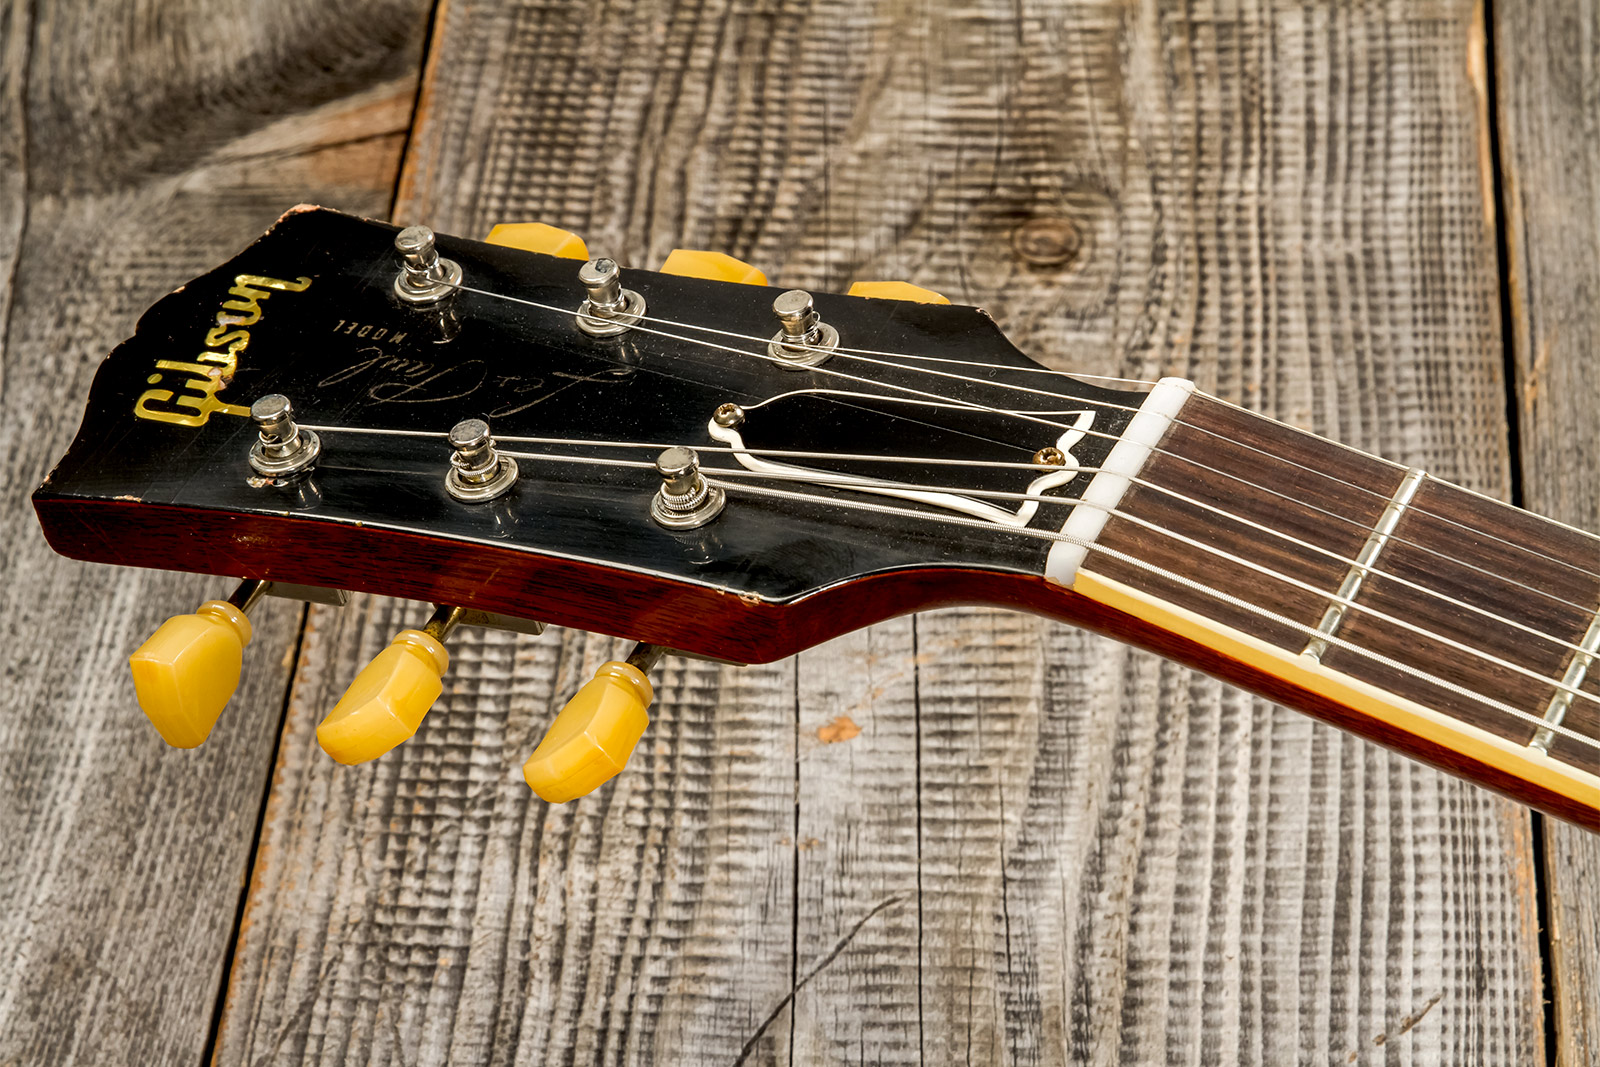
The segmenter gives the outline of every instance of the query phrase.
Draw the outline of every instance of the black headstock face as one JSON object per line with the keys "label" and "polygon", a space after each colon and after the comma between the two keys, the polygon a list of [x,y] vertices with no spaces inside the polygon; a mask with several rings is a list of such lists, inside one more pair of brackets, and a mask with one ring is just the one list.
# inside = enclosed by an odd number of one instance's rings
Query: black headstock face
{"label": "black headstock face", "polygon": [[[321,529],[422,534],[457,545],[463,559],[486,547],[593,564],[619,576],[652,576],[781,604],[843,582],[898,569],[956,567],[1039,575],[1051,543],[1013,529],[1021,501],[970,497],[969,492],[1046,493],[1063,501],[1030,506],[1029,528],[1056,531],[1092,475],[1142,398],[1047,374],[1016,350],[978,309],[815,293],[816,310],[840,333],[842,350],[816,369],[781,366],[765,356],[779,290],[626,270],[625,285],[645,296],[651,320],[615,339],[595,339],[577,328],[579,262],[440,235],[439,251],[462,266],[465,287],[441,308],[416,309],[395,297],[395,227],[323,210],[298,209],[228,264],[188,284],[153,307],[97,374],[79,438],[36,497],[43,517],[52,504],[146,506],[168,517],[174,542],[188,537],[189,514],[239,518],[234,527],[209,522],[204,568],[188,552],[129,559],[111,536],[102,552],[81,532],[57,547],[76,556],[293,581],[326,580],[296,570]],[[648,464],[669,444],[699,449],[705,473],[747,469],[714,434],[713,413],[731,402],[747,413],[737,432],[748,450],[818,454],[759,458],[784,467],[773,480],[730,476],[727,509],[700,529],[670,530],[651,520],[649,505],[662,479]],[[273,392],[290,397],[298,423],[319,428],[322,454],[311,476],[285,482],[259,477],[246,460],[258,432],[247,415],[252,400]],[[466,418],[485,418],[503,450],[518,455],[519,480],[491,503],[465,504],[445,492],[450,427]],[[387,578],[413,565],[401,543],[348,566],[346,587],[388,593]],[[967,502],[953,506],[838,487],[814,471],[901,483]],[[1069,466],[1042,489],[1034,454],[1065,443]],[[295,522],[298,557],[261,533],[251,517]],[[751,495],[742,483],[796,495]],[[527,603],[530,617],[551,606]]]}

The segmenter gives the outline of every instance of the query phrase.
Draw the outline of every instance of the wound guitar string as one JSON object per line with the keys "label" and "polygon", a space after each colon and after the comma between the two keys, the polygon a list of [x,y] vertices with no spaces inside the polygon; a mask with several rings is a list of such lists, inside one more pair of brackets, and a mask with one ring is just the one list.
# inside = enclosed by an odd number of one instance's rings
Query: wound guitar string
{"label": "wound guitar string", "polygon": [[[963,366],[975,369],[995,370],[1125,384],[1151,386],[1158,384],[1156,380],[1118,377],[1056,370],[1038,366],[1023,367],[880,350],[839,346],[826,350],[831,354],[897,369],[917,371],[972,384],[1007,390],[1032,393],[1059,400],[1058,394],[1011,383],[988,380],[908,366],[902,363],[863,358],[871,356],[883,356],[893,360],[914,360]],[[1183,419],[1180,414],[1173,422],[1327,479],[1339,482],[1363,494],[1386,500],[1384,494],[1347,481],[1211,429]],[[1591,571],[1578,565],[1533,552],[1524,546],[1413,504],[1409,509],[1525,553],[1539,555],[1546,560],[1588,576],[1600,578],[1600,571]],[[765,338],[689,322],[683,322],[644,315],[640,321],[672,326],[764,344]],[[1163,453],[1236,481],[1272,492],[1269,487],[1251,484],[1233,473],[1218,470],[1158,447],[1154,451]],[[1136,413],[1137,407],[1109,401],[1094,401],[1099,407]],[[520,299],[460,285],[460,288],[489,297],[516,301]],[[758,358],[771,359],[760,354],[715,345],[720,349]],[[1342,521],[1360,525],[1359,521],[1330,512],[1321,512]],[[1427,547],[1398,538],[1390,538],[1396,542],[1432,552]],[[890,383],[874,382],[886,388],[903,388]],[[563,309],[537,303],[542,308],[559,312]],[[693,342],[692,339],[661,333],[660,335]],[[1091,436],[1113,436],[1089,430]],[[810,368],[828,374],[827,367]],[[565,314],[576,316],[577,312],[569,311]]]}
{"label": "wound guitar string", "polygon": [[[1129,481],[1331,559],[1522,631],[1556,645],[1586,653],[1582,646],[1446,594],[1377,567],[1236,514],[1216,504],[1192,498],[1172,488],[1132,475]],[[699,453],[867,462],[924,466],[955,466],[1042,471],[1038,463],[954,459],[942,457],[910,457],[869,454],[696,445]],[[900,482],[875,482],[869,479],[834,483],[837,488],[854,489],[886,488],[954,492],[973,497],[1065,504],[1076,503],[1076,498],[1027,494]],[[576,438],[494,435],[497,443],[656,450],[675,447],[665,442],[626,442]],[[303,427],[317,432],[352,433],[446,439],[441,432],[302,423]],[[547,453],[507,452],[513,457],[559,461],[588,461],[596,464],[654,469],[649,463]],[[738,468],[713,468],[719,475],[810,482],[805,475],[750,471]],[[1499,575],[1505,583],[1545,597],[1554,602],[1587,612],[1587,607]],[[1086,501],[1085,505],[1130,519],[1161,533],[1165,529],[1116,509]],[[1305,504],[1307,508],[1366,529],[1360,522]],[[1241,483],[1299,503],[1264,486],[1239,479]],[[1080,465],[1073,468],[1077,473],[1099,473],[1101,467]]]}
{"label": "wound guitar string", "polygon": [[[1600,738],[1593,738],[1562,725],[1549,723],[1546,719],[1396,661],[1342,638],[1321,633],[1316,627],[1293,620],[1183,576],[1173,574],[1128,554],[1082,541],[1057,532],[1026,527],[1005,527],[1009,532],[1050,541],[1062,541],[1121,560],[1133,566],[1159,574],[1183,586],[1267,620],[1326,640],[1329,645],[1340,647],[1413,677],[1527,722],[1550,733],[1564,736],[1600,751]],[[1035,500],[1045,504],[1088,504],[1204,551],[1212,553],[1289,585],[1305,589],[1330,602],[1339,603],[1439,641],[1466,654],[1523,674],[1570,696],[1596,702],[1600,699],[1555,679],[1543,675],[1371,608],[1363,608],[1348,600],[1220,549],[1204,544],[1120,510],[1069,497],[961,489],[956,491],[975,497],[1022,501]],[[965,382],[973,385],[1028,393],[1069,402],[1075,399],[1011,383],[990,381],[868,357],[874,355],[939,362],[970,367],[1138,384],[1155,384],[1145,380],[1093,375],[1075,375],[1046,368],[1015,367],[863,349],[832,349],[832,354],[892,368]],[[979,519],[967,519],[910,508],[897,507],[739,483],[718,483],[719,487],[732,491],[807,501],[833,507],[844,507],[985,529],[994,529],[993,522]],[[812,370],[883,389],[892,389],[937,402],[938,406],[955,406],[1046,425],[1065,430],[1071,426],[1022,411],[1002,409],[849,374],[825,367],[813,367]],[[1042,470],[1038,464],[951,460],[770,450],[706,448],[701,451],[841,460],[856,459],[877,462],[940,464]],[[1177,492],[1134,478],[1134,482],[1200,506],[1267,533],[1357,567],[1368,573],[1384,575],[1382,570],[1342,556],[1211,505],[1191,500]],[[1393,575],[1384,576],[1441,600],[1507,624],[1553,644],[1581,652],[1580,646]],[[553,454],[508,453],[526,458],[654,469],[651,463]],[[699,339],[636,326],[637,330],[732,354],[771,361],[769,356]],[[506,438],[502,442],[580,445],[641,448],[667,447],[659,444],[590,441],[576,439]],[[1487,538],[1503,542],[1520,552],[1568,567],[1586,574],[1595,573],[1441,516],[1434,516]],[[459,285],[465,291],[575,317],[579,312],[527,299]],[[647,321],[763,343],[767,339],[690,323],[646,317]],[[775,472],[760,472],[720,468],[703,471],[709,475],[804,481],[804,474],[781,476]],[[908,483],[864,481],[833,483],[839,488],[929,488],[951,492],[950,486],[922,487]],[[334,426],[312,426],[306,428],[326,432],[400,433],[409,436],[444,436],[423,431],[402,431]],[[1218,471],[1183,456],[1167,453],[1218,474],[1279,496],[1285,495],[1224,471]],[[1298,467],[1302,465],[1237,440],[1236,444]],[[1587,612],[1590,607],[1572,603],[1530,587],[1522,587]],[[1095,401],[1097,407],[1135,411],[1139,409],[1127,405]],[[1348,517],[1327,513],[1340,520],[1365,529],[1365,524]],[[1118,440],[1118,435],[1088,430],[1086,435]],[[1304,468],[1332,480],[1350,484],[1325,472]],[[1355,489],[1373,496],[1383,495],[1353,484]],[[1224,436],[1204,427],[1196,427],[1213,436]],[[1077,472],[1092,472],[1096,468],[1076,467]],[[1297,505],[1322,510],[1293,500]],[[1193,426],[1180,418],[1172,421]],[[1422,509],[1416,509],[1421,514],[1430,514]]]}
{"label": "wound guitar string", "polygon": [[[1263,575],[1427,637],[1445,640],[1462,651],[1472,652],[1470,647],[1439,636],[1424,628],[1377,609],[1358,605],[1352,597],[1330,594],[1313,585],[1186,536],[1117,508],[1078,497],[960,488],[953,491],[975,498],[1089,507],[1126,520],[1251,569]],[[1446,595],[1409,580],[1274,529],[1262,523],[1231,514],[1219,507],[1169,490],[1170,495],[1260,531],[1425,594],[1529,634],[1552,645],[1588,655],[1582,646],[1483,608]],[[501,451],[502,455],[538,461],[571,462],[655,470],[653,463],[547,453]],[[868,479],[826,482],[835,488],[862,490],[885,489],[907,489],[927,492],[952,491],[950,487]],[[701,467],[702,472],[729,477],[812,483],[805,473],[753,471],[739,468]],[[1539,681],[1548,681],[1543,675],[1484,652],[1482,658]],[[1599,701],[1569,685],[1558,684],[1559,689]],[[1074,469],[1078,473],[1098,473],[1102,468],[1085,465]],[[584,442],[617,447],[635,447],[611,442]],[[1136,477],[1131,481],[1157,490],[1161,489]],[[756,454],[754,450],[731,449],[739,453]],[[916,458],[896,461],[915,464]],[[1027,530],[1024,525],[1004,529]],[[528,439],[496,438],[505,441]]]}

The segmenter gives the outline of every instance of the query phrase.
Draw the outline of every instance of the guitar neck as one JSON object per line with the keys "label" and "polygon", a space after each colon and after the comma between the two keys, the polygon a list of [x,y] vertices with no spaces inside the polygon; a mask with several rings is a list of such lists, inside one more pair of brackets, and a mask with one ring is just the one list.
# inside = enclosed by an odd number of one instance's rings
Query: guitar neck
{"label": "guitar neck", "polygon": [[1600,539],[1211,398],[1166,384],[1150,395],[1144,427],[1135,425],[1084,495],[1103,504],[1089,550],[1063,544],[1052,556],[1052,578],[1141,631],[1132,637],[1308,713],[1595,830],[1600,824]]}

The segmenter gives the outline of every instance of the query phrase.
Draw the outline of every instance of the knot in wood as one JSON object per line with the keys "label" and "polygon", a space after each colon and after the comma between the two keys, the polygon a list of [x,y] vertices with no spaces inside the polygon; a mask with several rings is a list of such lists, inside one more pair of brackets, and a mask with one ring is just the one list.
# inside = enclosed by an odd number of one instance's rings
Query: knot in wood
{"label": "knot in wood", "polygon": [[1016,255],[1030,265],[1038,267],[1059,267],[1071,261],[1080,251],[1081,237],[1077,226],[1068,218],[1056,216],[1038,216],[1021,224],[1012,232],[1012,246]]}

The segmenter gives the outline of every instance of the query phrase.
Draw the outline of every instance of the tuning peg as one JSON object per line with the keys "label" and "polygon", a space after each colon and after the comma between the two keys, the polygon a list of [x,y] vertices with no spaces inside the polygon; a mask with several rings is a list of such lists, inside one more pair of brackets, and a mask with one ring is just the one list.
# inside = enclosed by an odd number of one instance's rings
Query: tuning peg
{"label": "tuning peg", "polygon": [[320,454],[320,439],[315,432],[300,427],[294,422],[292,406],[288,398],[280,394],[268,394],[256,400],[250,410],[250,416],[258,430],[258,437],[250,449],[249,463],[261,476],[289,480],[312,469]]}
{"label": "tuning peg", "polygon": [[774,299],[773,310],[781,328],[767,346],[768,355],[783,366],[797,368],[815,366],[825,362],[839,343],[839,334],[835,328],[821,320],[810,293],[800,290],[789,290]]}
{"label": "tuning peg", "polygon": [[764,286],[769,283],[763,272],[750,264],[720,252],[679,248],[671,251],[660,269],[660,273],[709,280]]}
{"label": "tuning peg", "polygon": [[362,670],[317,729],[317,742],[333,759],[344,764],[358,764],[379,757],[413,736],[425,716],[442,691],[442,676],[449,666],[449,656],[442,642],[462,619],[463,611],[458,607],[440,606],[421,630],[404,629]]}
{"label": "tuning peg", "polygon": [[647,675],[666,651],[658,645],[638,644],[625,661],[608,661],[581,687],[556,716],[544,738],[523,766],[524,779],[537,795],[550,803],[563,803],[591,793],[622,770],[648,724],[647,710],[653,700],[653,689]]}
{"label": "tuning peg", "polygon": [[405,228],[397,234],[394,245],[401,268],[394,280],[393,291],[402,301],[417,306],[435,305],[453,297],[462,285],[463,271],[457,262],[440,256],[437,250],[435,233],[429,227],[417,225]]}
{"label": "tuning peg", "polygon": [[246,613],[266,591],[266,582],[246,579],[226,600],[206,601],[193,612],[169,618],[129,657],[138,703],[162,738],[173,747],[194,748],[204,742],[239,684],[243,649],[253,633]]}
{"label": "tuning peg", "polygon": [[937,292],[902,281],[859,281],[852,284],[847,295],[872,299],[886,299],[946,305],[950,304],[950,300]]}
{"label": "tuning peg", "polygon": [[582,331],[594,337],[609,338],[624,333],[643,319],[646,309],[645,299],[638,292],[621,287],[621,267],[612,259],[602,257],[587,262],[579,271],[579,279],[588,295],[580,307],[576,322]]}
{"label": "tuning peg", "polygon": [[502,223],[494,226],[485,239],[487,243],[563,258],[579,260],[589,260],[589,254],[584,240],[572,232],[542,223],[533,222],[529,223]]}
{"label": "tuning peg", "polygon": [[498,453],[488,423],[480,419],[468,419],[457,423],[448,434],[448,441],[452,449],[451,465],[446,477],[446,489],[454,499],[469,503],[485,502],[501,496],[511,488],[518,476],[518,468],[514,458]]}

